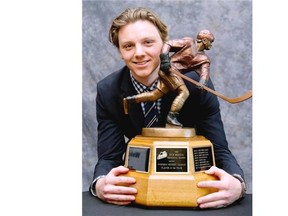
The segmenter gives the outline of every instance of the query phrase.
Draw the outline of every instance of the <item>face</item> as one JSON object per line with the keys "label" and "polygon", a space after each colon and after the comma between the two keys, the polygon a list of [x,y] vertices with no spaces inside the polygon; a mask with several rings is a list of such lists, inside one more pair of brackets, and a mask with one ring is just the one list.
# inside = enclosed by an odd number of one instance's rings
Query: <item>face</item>
{"label": "face", "polygon": [[119,50],[123,60],[131,71],[135,79],[139,82],[149,87],[157,78],[160,65],[160,57],[163,42],[157,29],[153,24],[148,21],[139,20],[133,23],[131,23],[121,28],[118,35],[119,39]]}
{"label": "face", "polygon": [[207,38],[206,41],[207,42],[203,45],[205,45],[205,49],[208,50],[210,50],[212,47],[213,40],[211,40]]}

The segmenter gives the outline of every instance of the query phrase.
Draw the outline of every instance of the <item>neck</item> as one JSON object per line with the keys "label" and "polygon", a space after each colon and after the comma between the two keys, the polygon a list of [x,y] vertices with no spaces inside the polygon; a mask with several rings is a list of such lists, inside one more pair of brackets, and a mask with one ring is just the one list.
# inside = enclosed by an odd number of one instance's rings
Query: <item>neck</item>
{"label": "neck", "polygon": [[159,75],[158,76],[159,67],[157,67],[149,76],[144,78],[138,77],[133,76],[135,80],[136,80],[140,83],[146,86],[146,87],[150,87],[155,81],[156,80],[158,79]]}
{"label": "neck", "polygon": [[204,46],[202,42],[197,42],[197,51],[203,51],[204,50]]}
{"label": "neck", "polygon": [[147,87],[150,87],[155,81],[156,80],[158,79],[158,72],[156,73],[153,72],[149,78],[142,81],[138,81],[140,82]]}

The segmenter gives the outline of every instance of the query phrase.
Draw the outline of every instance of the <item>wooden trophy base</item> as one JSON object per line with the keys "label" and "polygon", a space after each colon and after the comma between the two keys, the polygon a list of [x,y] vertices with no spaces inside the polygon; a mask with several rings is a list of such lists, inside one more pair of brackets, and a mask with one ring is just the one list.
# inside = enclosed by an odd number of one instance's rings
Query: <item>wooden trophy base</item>
{"label": "wooden trophy base", "polygon": [[197,136],[195,132],[194,128],[183,128],[179,129],[173,128],[143,128],[142,134],[132,139],[128,144],[125,161],[125,166],[131,169],[125,176],[135,177],[136,182],[132,187],[137,188],[137,193],[135,203],[146,206],[188,207],[198,207],[197,199],[210,193],[217,191],[215,188],[198,188],[197,183],[201,181],[212,180],[218,180],[213,176],[208,175],[203,172],[215,164],[213,146],[211,142],[202,136]]}

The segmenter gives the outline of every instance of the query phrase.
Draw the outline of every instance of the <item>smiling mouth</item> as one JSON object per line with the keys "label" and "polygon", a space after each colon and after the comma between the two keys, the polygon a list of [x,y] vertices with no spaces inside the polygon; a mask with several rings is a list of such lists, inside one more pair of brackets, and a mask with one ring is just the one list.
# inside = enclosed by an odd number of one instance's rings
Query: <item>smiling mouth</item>
{"label": "smiling mouth", "polygon": [[144,65],[150,61],[148,60],[144,61],[138,62],[134,62],[134,64],[139,65]]}

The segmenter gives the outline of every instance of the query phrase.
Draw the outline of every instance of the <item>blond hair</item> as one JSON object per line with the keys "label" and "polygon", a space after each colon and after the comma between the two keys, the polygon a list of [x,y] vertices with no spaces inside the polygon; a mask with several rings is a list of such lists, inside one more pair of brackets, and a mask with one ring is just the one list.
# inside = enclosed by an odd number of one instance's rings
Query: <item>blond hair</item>
{"label": "blond hair", "polygon": [[135,22],[139,20],[145,20],[150,22],[157,28],[161,38],[164,42],[168,40],[168,29],[167,27],[154,12],[146,8],[141,7],[138,7],[134,8],[128,8],[124,11],[117,17],[113,20],[109,31],[109,41],[118,48],[119,48],[119,34],[118,36],[119,31],[122,27],[127,25],[127,24]]}

